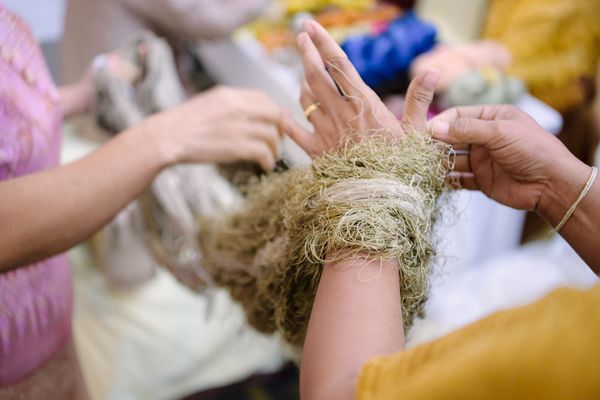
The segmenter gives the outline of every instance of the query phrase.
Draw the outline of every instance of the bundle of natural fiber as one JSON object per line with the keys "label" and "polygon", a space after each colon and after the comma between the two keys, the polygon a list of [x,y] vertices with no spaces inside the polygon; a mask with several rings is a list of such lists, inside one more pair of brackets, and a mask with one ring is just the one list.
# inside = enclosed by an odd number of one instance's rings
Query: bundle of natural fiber
{"label": "bundle of natural fiber", "polygon": [[432,230],[437,212],[437,199],[444,187],[448,166],[448,146],[432,140],[430,135],[413,132],[407,134],[401,141],[380,135],[353,144],[349,143],[338,150],[317,158],[310,167],[271,175],[249,186],[246,200],[240,207],[228,213],[201,219],[199,233],[204,265],[218,285],[228,288],[233,296],[245,309],[249,323],[261,332],[270,333],[278,331],[289,344],[300,347],[303,343],[322,267],[325,262],[358,256],[397,259],[405,330],[411,326],[414,316],[422,313],[429,286],[430,261],[433,255]]}

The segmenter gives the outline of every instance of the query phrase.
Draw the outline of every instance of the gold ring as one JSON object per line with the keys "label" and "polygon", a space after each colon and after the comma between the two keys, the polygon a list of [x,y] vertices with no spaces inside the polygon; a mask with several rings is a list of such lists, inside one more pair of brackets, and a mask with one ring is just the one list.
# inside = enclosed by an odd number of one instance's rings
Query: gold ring
{"label": "gold ring", "polygon": [[321,107],[321,103],[319,102],[315,102],[307,107],[304,111],[305,117],[308,119],[312,113]]}

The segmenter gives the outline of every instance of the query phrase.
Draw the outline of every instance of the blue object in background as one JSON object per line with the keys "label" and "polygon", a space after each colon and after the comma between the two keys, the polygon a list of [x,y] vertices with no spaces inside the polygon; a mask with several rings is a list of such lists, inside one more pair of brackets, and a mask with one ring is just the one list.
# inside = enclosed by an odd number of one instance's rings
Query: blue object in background
{"label": "blue object in background", "polygon": [[365,82],[370,86],[375,88],[387,82],[393,81],[397,76],[408,71],[413,60],[419,55],[432,49],[436,42],[437,31],[433,25],[419,20],[413,12],[407,12],[389,25],[386,31],[379,35],[366,35],[349,38],[342,46],[351,61],[354,65]]}

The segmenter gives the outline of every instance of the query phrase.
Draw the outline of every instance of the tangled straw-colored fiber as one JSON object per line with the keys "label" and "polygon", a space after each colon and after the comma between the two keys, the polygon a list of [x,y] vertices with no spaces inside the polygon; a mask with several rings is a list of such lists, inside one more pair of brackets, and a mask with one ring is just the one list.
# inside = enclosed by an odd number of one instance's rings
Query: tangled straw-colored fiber
{"label": "tangled straw-colored fiber", "polygon": [[443,189],[448,168],[448,146],[433,141],[428,134],[410,133],[400,141],[380,135],[354,144],[349,143],[338,150],[315,159],[311,167],[271,175],[249,186],[246,201],[239,208],[223,215],[201,219],[199,239],[204,256],[203,263],[218,285],[228,288],[234,298],[242,304],[250,324],[261,332],[270,333],[278,331],[289,344],[300,347],[303,343],[323,263],[350,257],[392,258],[397,260],[402,297],[402,307],[405,330],[411,325],[415,315],[422,313],[429,286],[430,262],[433,255],[432,230],[437,211],[436,200]]}

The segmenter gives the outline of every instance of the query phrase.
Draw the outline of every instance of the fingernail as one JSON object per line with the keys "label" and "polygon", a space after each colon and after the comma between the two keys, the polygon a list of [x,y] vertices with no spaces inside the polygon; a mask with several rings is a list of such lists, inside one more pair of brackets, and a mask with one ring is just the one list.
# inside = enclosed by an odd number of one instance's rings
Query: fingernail
{"label": "fingernail", "polygon": [[310,35],[311,37],[315,34],[316,30],[315,26],[316,22],[313,20],[307,20],[304,24],[304,31]]}
{"label": "fingernail", "polygon": [[450,126],[448,122],[444,121],[434,121],[431,126],[434,135],[439,136],[444,136],[448,135]]}
{"label": "fingernail", "polygon": [[436,87],[438,83],[441,76],[441,72],[436,69],[432,69],[427,72],[423,78],[422,83],[425,88],[429,90],[434,90]]}

